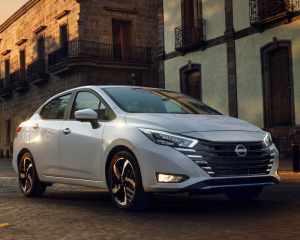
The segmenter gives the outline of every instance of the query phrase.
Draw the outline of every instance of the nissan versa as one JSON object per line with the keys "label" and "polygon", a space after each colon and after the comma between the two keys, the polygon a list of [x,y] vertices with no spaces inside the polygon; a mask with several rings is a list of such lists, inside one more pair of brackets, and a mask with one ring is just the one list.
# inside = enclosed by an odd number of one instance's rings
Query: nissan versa
{"label": "nissan versa", "polygon": [[17,129],[14,143],[13,164],[15,170],[19,175],[19,182],[22,193],[27,197],[40,197],[52,183],[64,183],[91,187],[108,188],[112,200],[117,207],[126,211],[140,211],[148,206],[154,193],[178,193],[189,192],[194,194],[225,193],[231,200],[242,201],[252,200],[259,196],[264,186],[277,184],[280,180],[278,173],[279,155],[269,133],[263,131],[259,128],[241,120],[225,116],[201,102],[181,93],[159,89],[129,86],[89,86],[70,90],[57,95],[45,102],[27,122],[23,122]]}

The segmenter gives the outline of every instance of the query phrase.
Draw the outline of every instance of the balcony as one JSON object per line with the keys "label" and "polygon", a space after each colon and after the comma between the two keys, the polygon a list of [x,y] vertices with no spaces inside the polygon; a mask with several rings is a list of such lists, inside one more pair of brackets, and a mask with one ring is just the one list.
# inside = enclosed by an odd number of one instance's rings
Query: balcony
{"label": "balcony", "polygon": [[65,44],[65,46],[48,55],[48,71],[55,75],[59,75],[71,69],[81,70],[89,68],[106,68],[125,69],[144,70],[148,70],[152,62],[151,53],[151,48],[135,46],[126,46],[98,43],[87,41],[70,41]]}
{"label": "balcony", "polygon": [[12,91],[9,87],[7,83],[9,82],[9,79],[3,79],[5,78],[1,79],[0,80],[0,98],[4,98],[6,99],[10,97],[11,97],[12,93]]}
{"label": "balcony", "polygon": [[175,28],[175,49],[178,51],[184,52],[197,48],[204,48],[205,46],[206,37],[205,28],[205,20],[203,19],[197,19],[191,24],[185,24]]}
{"label": "balcony", "polygon": [[289,17],[293,14],[292,13],[300,11],[300,0],[249,0],[250,8],[250,22],[251,26],[257,27]]}
{"label": "balcony", "polygon": [[16,71],[10,75],[9,85],[8,83],[9,88],[17,92],[22,92],[27,90],[28,88],[28,82],[25,81],[25,70],[18,70]]}
{"label": "balcony", "polygon": [[49,77],[49,74],[46,73],[46,61],[42,59],[38,59],[38,60],[34,62],[27,66],[27,70],[26,75],[25,77],[27,82],[38,85],[43,84],[47,82]]}

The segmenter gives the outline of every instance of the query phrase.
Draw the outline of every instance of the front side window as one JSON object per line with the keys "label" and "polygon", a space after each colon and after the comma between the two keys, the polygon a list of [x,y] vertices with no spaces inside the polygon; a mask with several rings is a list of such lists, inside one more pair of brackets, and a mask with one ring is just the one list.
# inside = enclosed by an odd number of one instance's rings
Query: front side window
{"label": "front side window", "polygon": [[[50,120],[59,119],[63,119],[66,108],[71,95],[72,94],[68,94],[68,95],[63,96],[55,99],[49,104],[45,106],[42,110],[40,115],[41,115],[43,119],[52,119]],[[48,111],[47,109],[48,107]]]}
{"label": "front side window", "polygon": [[180,93],[170,91],[154,89],[140,88],[124,88],[114,87],[112,88],[105,88],[103,89],[115,102],[120,108],[127,112],[134,113],[158,113],[181,114],[206,114],[219,115],[220,113],[201,102],[195,99]]}
{"label": "front side window", "polygon": [[75,119],[75,112],[81,110],[85,109],[89,109],[93,110],[97,113],[99,122],[100,121],[103,121],[108,120],[107,108],[101,100],[93,94],[89,92],[79,92],[77,95],[76,99],[73,106],[71,115],[71,119]]}

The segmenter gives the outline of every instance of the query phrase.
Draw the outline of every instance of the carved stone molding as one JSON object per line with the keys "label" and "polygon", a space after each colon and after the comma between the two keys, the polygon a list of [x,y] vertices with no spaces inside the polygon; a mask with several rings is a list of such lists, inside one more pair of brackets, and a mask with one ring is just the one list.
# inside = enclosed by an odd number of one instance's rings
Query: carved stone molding
{"label": "carved stone molding", "polygon": [[55,18],[59,20],[60,19],[67,15],[72,11],[70,10],[63,10],[63,11],[56,15]]}
{"label": "carved stone molding", "polygon": [[125,13],[138,14],[139,11],[135,9],[134,10],[132,9],[121,8],[106,6],[104,6],[104,9],[112,11],[125,12]]}
{"label": "carved stone molding", "polygon": [[6,50],[0,54],[2,55],[3,56],[4,56],[11,52],[11,50]]}
{"label": "carved stone molding", "polygon": [[41,26],[37,28],[33,31],[34,34],[38,34],[39,33],[48,27],[46,26]]}
{"label": "carved stone molding", "polygon": [[28,39],[22,39],[16,43],[17,46],[21,46],[23,43],[27,42]]}

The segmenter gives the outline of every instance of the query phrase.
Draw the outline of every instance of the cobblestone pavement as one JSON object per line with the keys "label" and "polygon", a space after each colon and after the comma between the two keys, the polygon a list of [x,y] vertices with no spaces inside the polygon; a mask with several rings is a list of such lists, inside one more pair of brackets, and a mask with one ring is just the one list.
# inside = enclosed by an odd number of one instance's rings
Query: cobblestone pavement
{"label": "cobblestone pavement", "polygon": [[272,187],[266,187],[261,195],[257,200],[246,203],[238,203],[227,199],[225,195],[213,195],[189,197],[185,194],[177,195],[171,195],[155,194],[151,204],[146,210],[136,213],[128,213],[118,210],[111,201],[108,192],[103,190],[58,184],[48,187],[43,197],[35,199],[29,199],[20,194],[17,177],[11,166],[11,161],[0,161],[0,223],[10,223],[8,227],[0,227],[0,239],[58,239],[184,239],[279,239],[300,239],[300,174],[285,172],[281,174],[282,183]]}

